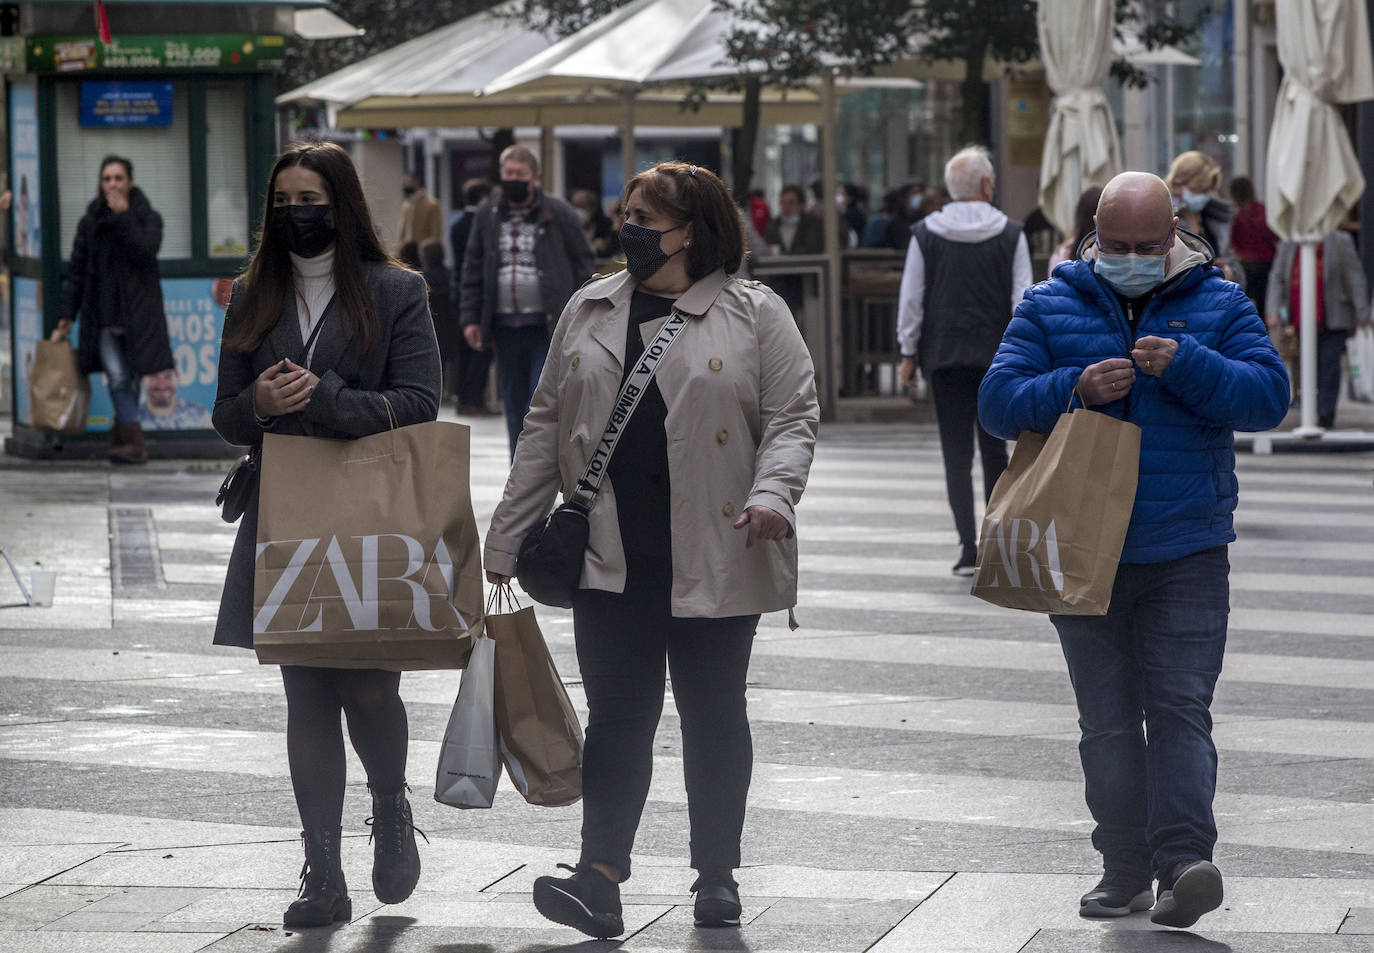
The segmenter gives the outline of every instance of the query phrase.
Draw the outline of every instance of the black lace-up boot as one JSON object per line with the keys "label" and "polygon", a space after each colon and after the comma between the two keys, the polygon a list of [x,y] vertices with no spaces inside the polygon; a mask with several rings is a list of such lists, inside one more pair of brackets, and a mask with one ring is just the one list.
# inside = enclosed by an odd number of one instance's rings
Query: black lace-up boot
{"label": "black lace-up boot", "polygon": [[[374,893],[381,902],[390,904],[403,902],[411,895],[419,879],[421,868],[411,807],[406,796],[408,788],[403,782],[401,787],[393,793],[383,794],[372,789],[373,816],[365,822],[373,828],[370,839],[374,846],[374,860],[372,876]],[[419,832],[428,843],[424,832]]]}
{"label": "black lace-up boot", "polygon": [[310,828],[301,833],[306,858],[301,873],[301,885],[297,900],[290,905],[284,914],[283,925],[287,928],[317,927],[351,919],[352,908],[340,862],[341,828]]}

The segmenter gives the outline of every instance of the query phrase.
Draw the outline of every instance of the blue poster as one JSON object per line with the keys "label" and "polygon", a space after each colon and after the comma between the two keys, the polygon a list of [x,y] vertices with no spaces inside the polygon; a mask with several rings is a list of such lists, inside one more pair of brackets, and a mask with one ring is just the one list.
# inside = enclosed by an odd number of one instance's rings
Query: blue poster
{"label": "blue poster", "polygon": [[20,258],[38,258],[41,254],[41,216],[39,186],[39,134],[36,107],[36,83],[32,80],[20,80],[9,83],[11,133],[10,186],[12,193],[14,252]]}
{"label": "blue poster", "polygon": [[38,279],[16,276],[11,278],[15,321],[14,328],[16,388],[14,421],[28,425],[31,421],[28,382],[34,359],[37,343],[42,337],[42,283]]}
{"label": "blue poster", "polygon": [[115,127],[133,126],[152,127],[170,126],[173,118],[173,82],[106,82],[81,82],[80,107],[80,126]]}
{"label": "blue poster", "polygon": [[[163,279],[162,283],[169,336],[175,367],[162,373],[143,377],[139,405],[139,422],[145,430],[212,430],[210,413],[217,389],[220,336],[231,284],[229,279],[197,278]],[[41,283],[32,278],[14,278],[17,389],[16,421],[29,425],[28,379],[36,343],[42,335]],[[113,408],[103,373],[91,375],[92,394],[87,427],[91,431],[107,431],[113,426]],[[74,345],[79,341],[80,320],[70,336]]]}

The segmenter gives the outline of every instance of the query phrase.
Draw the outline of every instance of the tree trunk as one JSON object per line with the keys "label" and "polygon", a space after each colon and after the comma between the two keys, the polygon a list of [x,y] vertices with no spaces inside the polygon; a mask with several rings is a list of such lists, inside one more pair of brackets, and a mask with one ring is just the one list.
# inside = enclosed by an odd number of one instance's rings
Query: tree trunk
{"label": "tree trunk", "polygon": [[970,49],[965,58],[965,75],[961,84],[961,105],[958,147],[976,144],[991,146],[988,124],[988,103],[989,85],[982,79],[986,46],[980,45],[975,49]]}
{"label": "tree trunk", "polygon": [[732,159],[732,176],[736,201],[742,205],[747,203],[753,172],[753,161],[758,137],[760,118],[761,79],[755,75],[745,77],[744,99],[742,105],[741,125],[735,137]]}

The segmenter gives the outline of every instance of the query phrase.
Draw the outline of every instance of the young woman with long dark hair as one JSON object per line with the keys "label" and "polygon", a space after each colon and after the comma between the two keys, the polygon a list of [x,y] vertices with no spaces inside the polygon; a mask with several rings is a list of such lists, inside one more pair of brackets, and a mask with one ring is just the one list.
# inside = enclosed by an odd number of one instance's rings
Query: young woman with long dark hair
{"label": "young woman with long dark hair", "polygon": [[[307,142],[289,146],[272,168],[260,242],[244,274],[236,283],[226,312],[213,424],[229,443],[260,447],[265,432],[343,439],[387,431],[392,411],[399,426],[435,420],[440,386],[439,356],[423,278],[391,259],[379,244],[356,170],[344,149],[330,143]],[[407,720],[396,671],[281,666],[287,701],[287,750],[306,854],[300,894],[284,913],[286,927],[320,926],[351,918],[352,907],[339,858],[346,765],[340,714],[347,719],[350,739],[366,771],[372,797],[373,885],[378,900],[392,904],[407,899],[419,878],[420,864],[405,781]],[[240,524],[229,566],[214,642],[248,648],[253,646],[253,589],[259,498],[255,487]]]}

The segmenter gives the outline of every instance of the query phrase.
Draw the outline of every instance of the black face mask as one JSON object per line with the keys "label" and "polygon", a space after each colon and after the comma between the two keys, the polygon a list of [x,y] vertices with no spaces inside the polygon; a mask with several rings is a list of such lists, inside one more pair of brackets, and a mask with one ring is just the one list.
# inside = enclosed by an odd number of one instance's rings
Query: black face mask
{"label": "black face mask", "polygon": [[412,196],[416,191],[416,187],[403,187],[402,191],[404,196],[408,198]]}
{"label": "black face mask", "polygon": [[522,204],[529,198],[531,190],[531,182],[524,180],[503,180],[501,182],[501,188],[504,200],[508,203],[517,204]]}
{"label": "black face mask", "polygon": [[271,215],[271,226],[290,251],[303,258],[313,258],[325,250],[335,240],[336,230],[331,207],[326,205],[282,205],[273,207]]}
{"label": "black face mask", "polygon": [[620,244],[626,258],[627,270],[636,280],[643,282],[656,274],[671,257],[682,251],[682,247],[670,255],[663,252],[660,244],[662,236],[685,226],[681,225],[662,231],[627,222],[622,225],[619,235]]}

